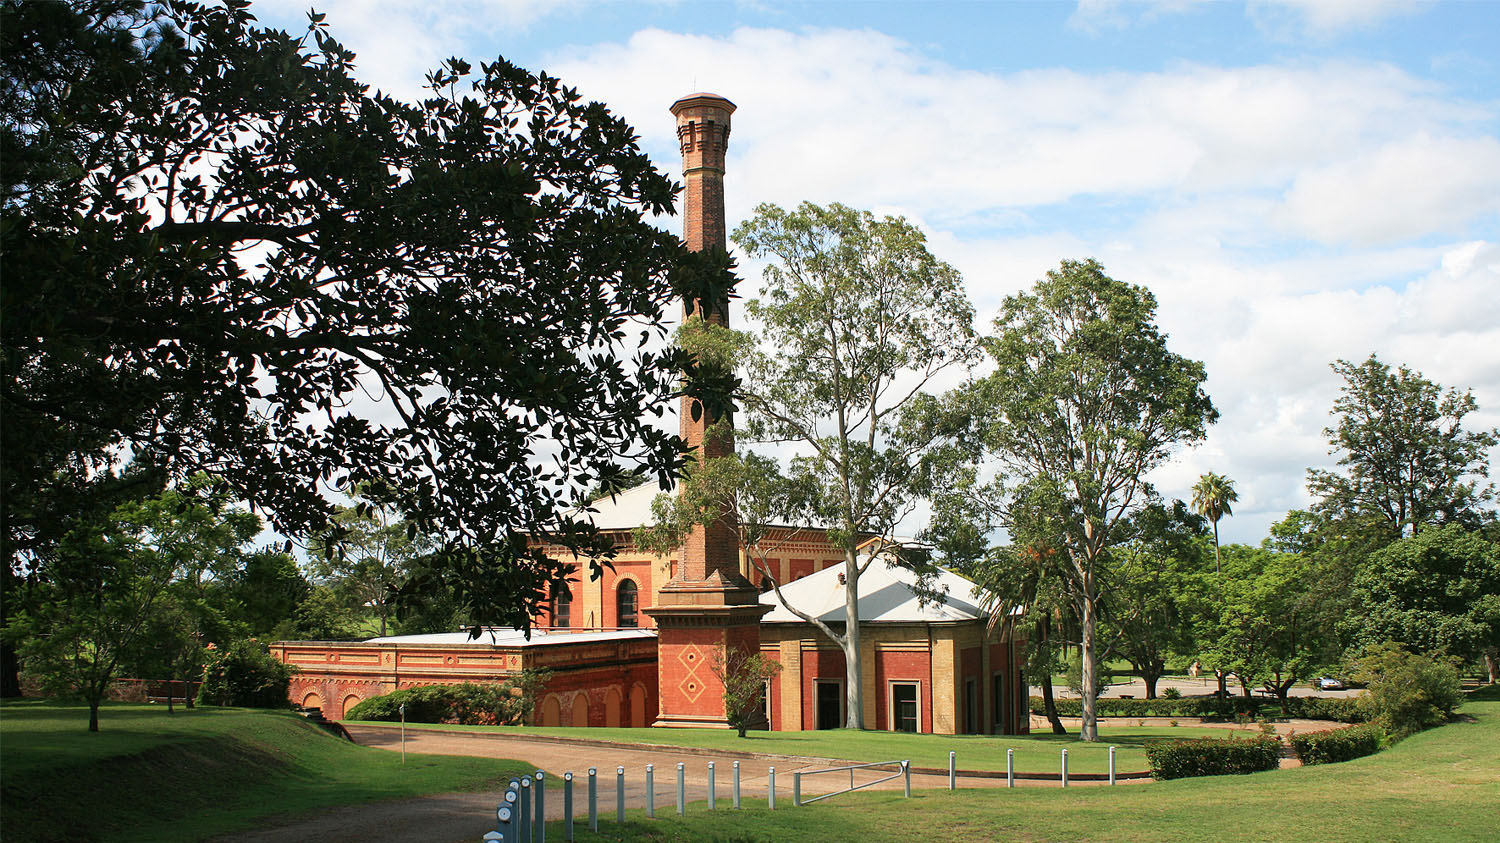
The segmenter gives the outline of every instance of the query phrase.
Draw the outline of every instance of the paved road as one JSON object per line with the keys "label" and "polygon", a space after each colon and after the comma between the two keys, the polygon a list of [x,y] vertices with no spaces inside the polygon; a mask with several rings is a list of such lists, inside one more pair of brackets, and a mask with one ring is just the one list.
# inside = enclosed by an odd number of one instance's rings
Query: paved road
{"label": "paved road", "polygon": [[[707,811],[708,762],[715,762],[716,808],[731,809],[733,762],[740,761],[742,796],[765,800],[772,766],[776,771],[777,808],[792,808],[792,773],[835,767],[844,762],[788,756],[739,757],[551,740],[520,736],[407,729],[407,752],[520,759],[548,772],[546,805],[549,819],[564,816],[560,775],[571,770],[575,775],[575,817],[586,818],[586,771],[591,765],[598,770],[597,789],[600,823],[614,822],[617,803],[616,769],[626,768],[624,792],[627,810],[638,810],[646,803],[645,766],[654,766],[654,800],[658,813],[675,812],[677,763],[683,763],[688,811]],[[216,838],[222,841],[269,843],[400,841],[423,843],[479,839],[494,826],[493,815],[499,793],[447,794],[338,809],[271,828]],[[350,735],[360,744],[395,751],[401,748],[398,728],[349,724]],[[848,785],[848,774],[831,774],[804,782],[804,797]],[[946,775],[912,774],[912,789],[946,788]],[[1004,787],[1004,779],[961,779],[962,787]],[[890,774],[876,771],[856,771],[855,782],[866,783]],[[899,779],[872,786],[878,789],[900,789],[905,785]],[[1020,786],[1058,786],[1056,782],[1017,781]]]}

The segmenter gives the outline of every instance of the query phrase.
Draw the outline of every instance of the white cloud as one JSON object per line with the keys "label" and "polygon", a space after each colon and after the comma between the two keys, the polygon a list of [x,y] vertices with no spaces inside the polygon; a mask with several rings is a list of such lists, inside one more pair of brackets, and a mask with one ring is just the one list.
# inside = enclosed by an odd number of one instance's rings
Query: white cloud
{"label": "white cloud", "polygon": [[1500,211],[1500,142],[1492,137],[1461,138],[1428,136],[1425,132],[1355,154],[1346,160],[1302,172],[1287,193],[1280,220],[1307,236],[1326,242],[1382,243],[1403,240],[1450,228],[1472,218]]}
{"label": "white cloud", "polygon": [[[478,33],[490,35],[524,30],[544,17],[577,12],[587,0],[375,0],[318,0],[310,4],[325,16],[331,34],[356,55],[356,78],[376,89],[409,101],[423,95],[424,76],[454,54],[474,62],[491,59],[491,55],[465,56],[461,45]],[[309,0],[256,0],[254,10],[264,24],[273,21],[296,34],[305,26]]]}
{"label": "white cloud", "polygon": [[1309,34],[1325,37],[1345,30],[1372,28],[1394,17],[1411,14],[1428,4],[1429,0],[1250,0],[1248,11],[1251,17],[1264,20],[1267,12],[1274,16],[1278,12],[1292,14]]}
{"label": "white cloud", "polygon": [[[1372,28],[1392,18],[1416,12],[1431,0],[1246,0],[1246,14],[1264,29],[1278,34],[1290,24],[1296,31],[1319,38],[1325,38],[1350,30]],[[1068,22],[1070,26],[1089,32],[1097,32],[1103,29],[1124,29],[1139,20],[1149,21],[1164,15],[1189,13],[1205,6],[1211,0],[1079,0]]]}

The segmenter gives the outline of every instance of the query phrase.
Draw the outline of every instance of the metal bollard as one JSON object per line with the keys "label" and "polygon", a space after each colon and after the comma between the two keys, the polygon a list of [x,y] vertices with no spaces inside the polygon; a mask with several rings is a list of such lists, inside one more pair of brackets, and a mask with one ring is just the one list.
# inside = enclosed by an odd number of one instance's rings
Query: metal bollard
{"label": "metal bollard", "polygon": [[564,826],[565,840],[570,843],[574,840],[573,819],[573,773],[569,771],[564,773]]}
{"label": "metal bollard", "polygon": [[902,760],[901,765],[902,771],[904,775],[904,793],[906,798],[911,798],[910,760]]}
{"label": "metal bollard", "polygon": [[708,774],[708,788],[707,792],[708,804],[708,809],[711,811],[715,809],[715,789],[716,785],[715,778],[715,762],[711,761],[707,764]]}
{"label": "metal bollard", "polygon": [[950,792],[956,790],[957,771],[956,764],[956,751],[949,751],[948,776],[948,784]]}
{"label": "metal bollard", "polygon": [[1007,787],[1011,788],[1015,788],[1014,753],[1014,749],[1007,749]]}
{"label": "metal bollard", "polygon": [[520,822],[515,834],[519,841],[531,841],[531,819],[530,815],[532,799],[530,790],[532,786],[530,777],[522,777],[518,801]]}
{"label": "metal bollard", "polygon": [[546,835],[545,788],[545,772],[538,770],[535,774],[535,809],[533,813],[533,826],[532,837],[540,843],[545,843]]}
{"label": "metal bollard", "polygon": [[733,761],[733,789],[732,796],[734,809],[738,810],[741,806],[741,792],[740,761]]}
{"label": "metal bollard", "polygon": [[801,772],[794,772],[793,791],[793,803],[794,807],[799,807],[802,805],[801,798]]}
{"label": "metal bollard", "polygon": [[646,792],[645,796],[646,800],[646,812],[648,817],[654,818],[654,765],[647,763],[645,775]]}
{"label": "metal bollard", "polygon": [[617,769],[617,822],[623,824],[625,820],[625,798],[624,775],[624,767],[620,765]]}
{"label": "metal bollard", "polygon": [[1061,786],[1065,788],[1068,786],[1068,751],[1065,749],[1061,749]]}
{"label": "metal bollard", "polygon": [[1109,746],[1109,784],[1112,786],[1116,784],[1116,746]]}
{"label": "metal bollard", "polygon": [[769,767],[768,774],[768,795],[769,809],[775,811],[775,800],[776,796],[775,789],[775,767]]}
{"label": "metal bollard", "polygon": [[597,832],[598,826],[597,799],[597,768],[592,767],[588,768],[588,808],[589,826],[591,831]]}
{"label": "metal bollard", "polygon": [[677,764],[676,811],[679,816],[684,815],[685,811],[685,767],[684,763],[680,762]]}

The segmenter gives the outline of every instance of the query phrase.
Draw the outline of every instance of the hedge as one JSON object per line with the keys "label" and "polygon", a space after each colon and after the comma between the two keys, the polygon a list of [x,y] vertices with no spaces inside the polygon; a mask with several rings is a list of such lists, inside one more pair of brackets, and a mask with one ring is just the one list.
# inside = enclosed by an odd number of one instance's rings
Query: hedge
{"label": "hedge", "polygon": [[1145,750],[1153,777],[1160,780],[1190,777],[1248,773],[1276,769],[1279,765],[1280,741],[1267,735],[1248,739],[1202,739],[1146,741]]}
{"label": "hedge", "polygon": [[1382,732],[1376,725],[1364,725],[1345,729],[1294,734],[1290,739],[1291,745],[1299,760],[1305,765],[1341,762],[1373,754],[1380,749]]}
{"label": "hedge", "polygon": [[[1143,699],[1104,698],[1096,701],[1096,715],[1106,717],[1190,717],[1231,720],[1241,716],[1250,718],[1282,716],[1280,702],[1231,696],[1225,699],[1206,697]],[[1364,723],[1368,718],[1355,699],[1292,697],[1287,700],[1290,717],[1349,723]],[[1082,702],[1077,699],[1060,699],[1053,701],[1060,717],[1081,717]],[[1042,697],[1033,695],[1030,699],[1030,713],[1037,715],[1045,714]]]}
{"label": "hedge", "polygon": [[477,683],[414,686],[362,701],[345,714],[347,720],[396,721],[402,719],[401,706],[405,704],[405,720],[410,722],[473,725],[522,725],[530,717],[535,701],[535,692],[546,679],[526,670],[521,676],[506,682],[481,684]]}

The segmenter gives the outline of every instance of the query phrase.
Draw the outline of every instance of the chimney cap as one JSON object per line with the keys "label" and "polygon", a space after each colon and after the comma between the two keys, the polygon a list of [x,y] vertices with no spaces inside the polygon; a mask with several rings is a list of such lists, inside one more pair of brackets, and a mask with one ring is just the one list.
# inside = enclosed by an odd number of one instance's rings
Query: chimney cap
{"label": "chimney cap", "polygon": [[736,106],[726,98],[717,94],[706,92],[697,92],[685,96],[674,102],[670,109],[674,116],[687,108],[701,107],[719,108],[731,114],[736,110]]}

